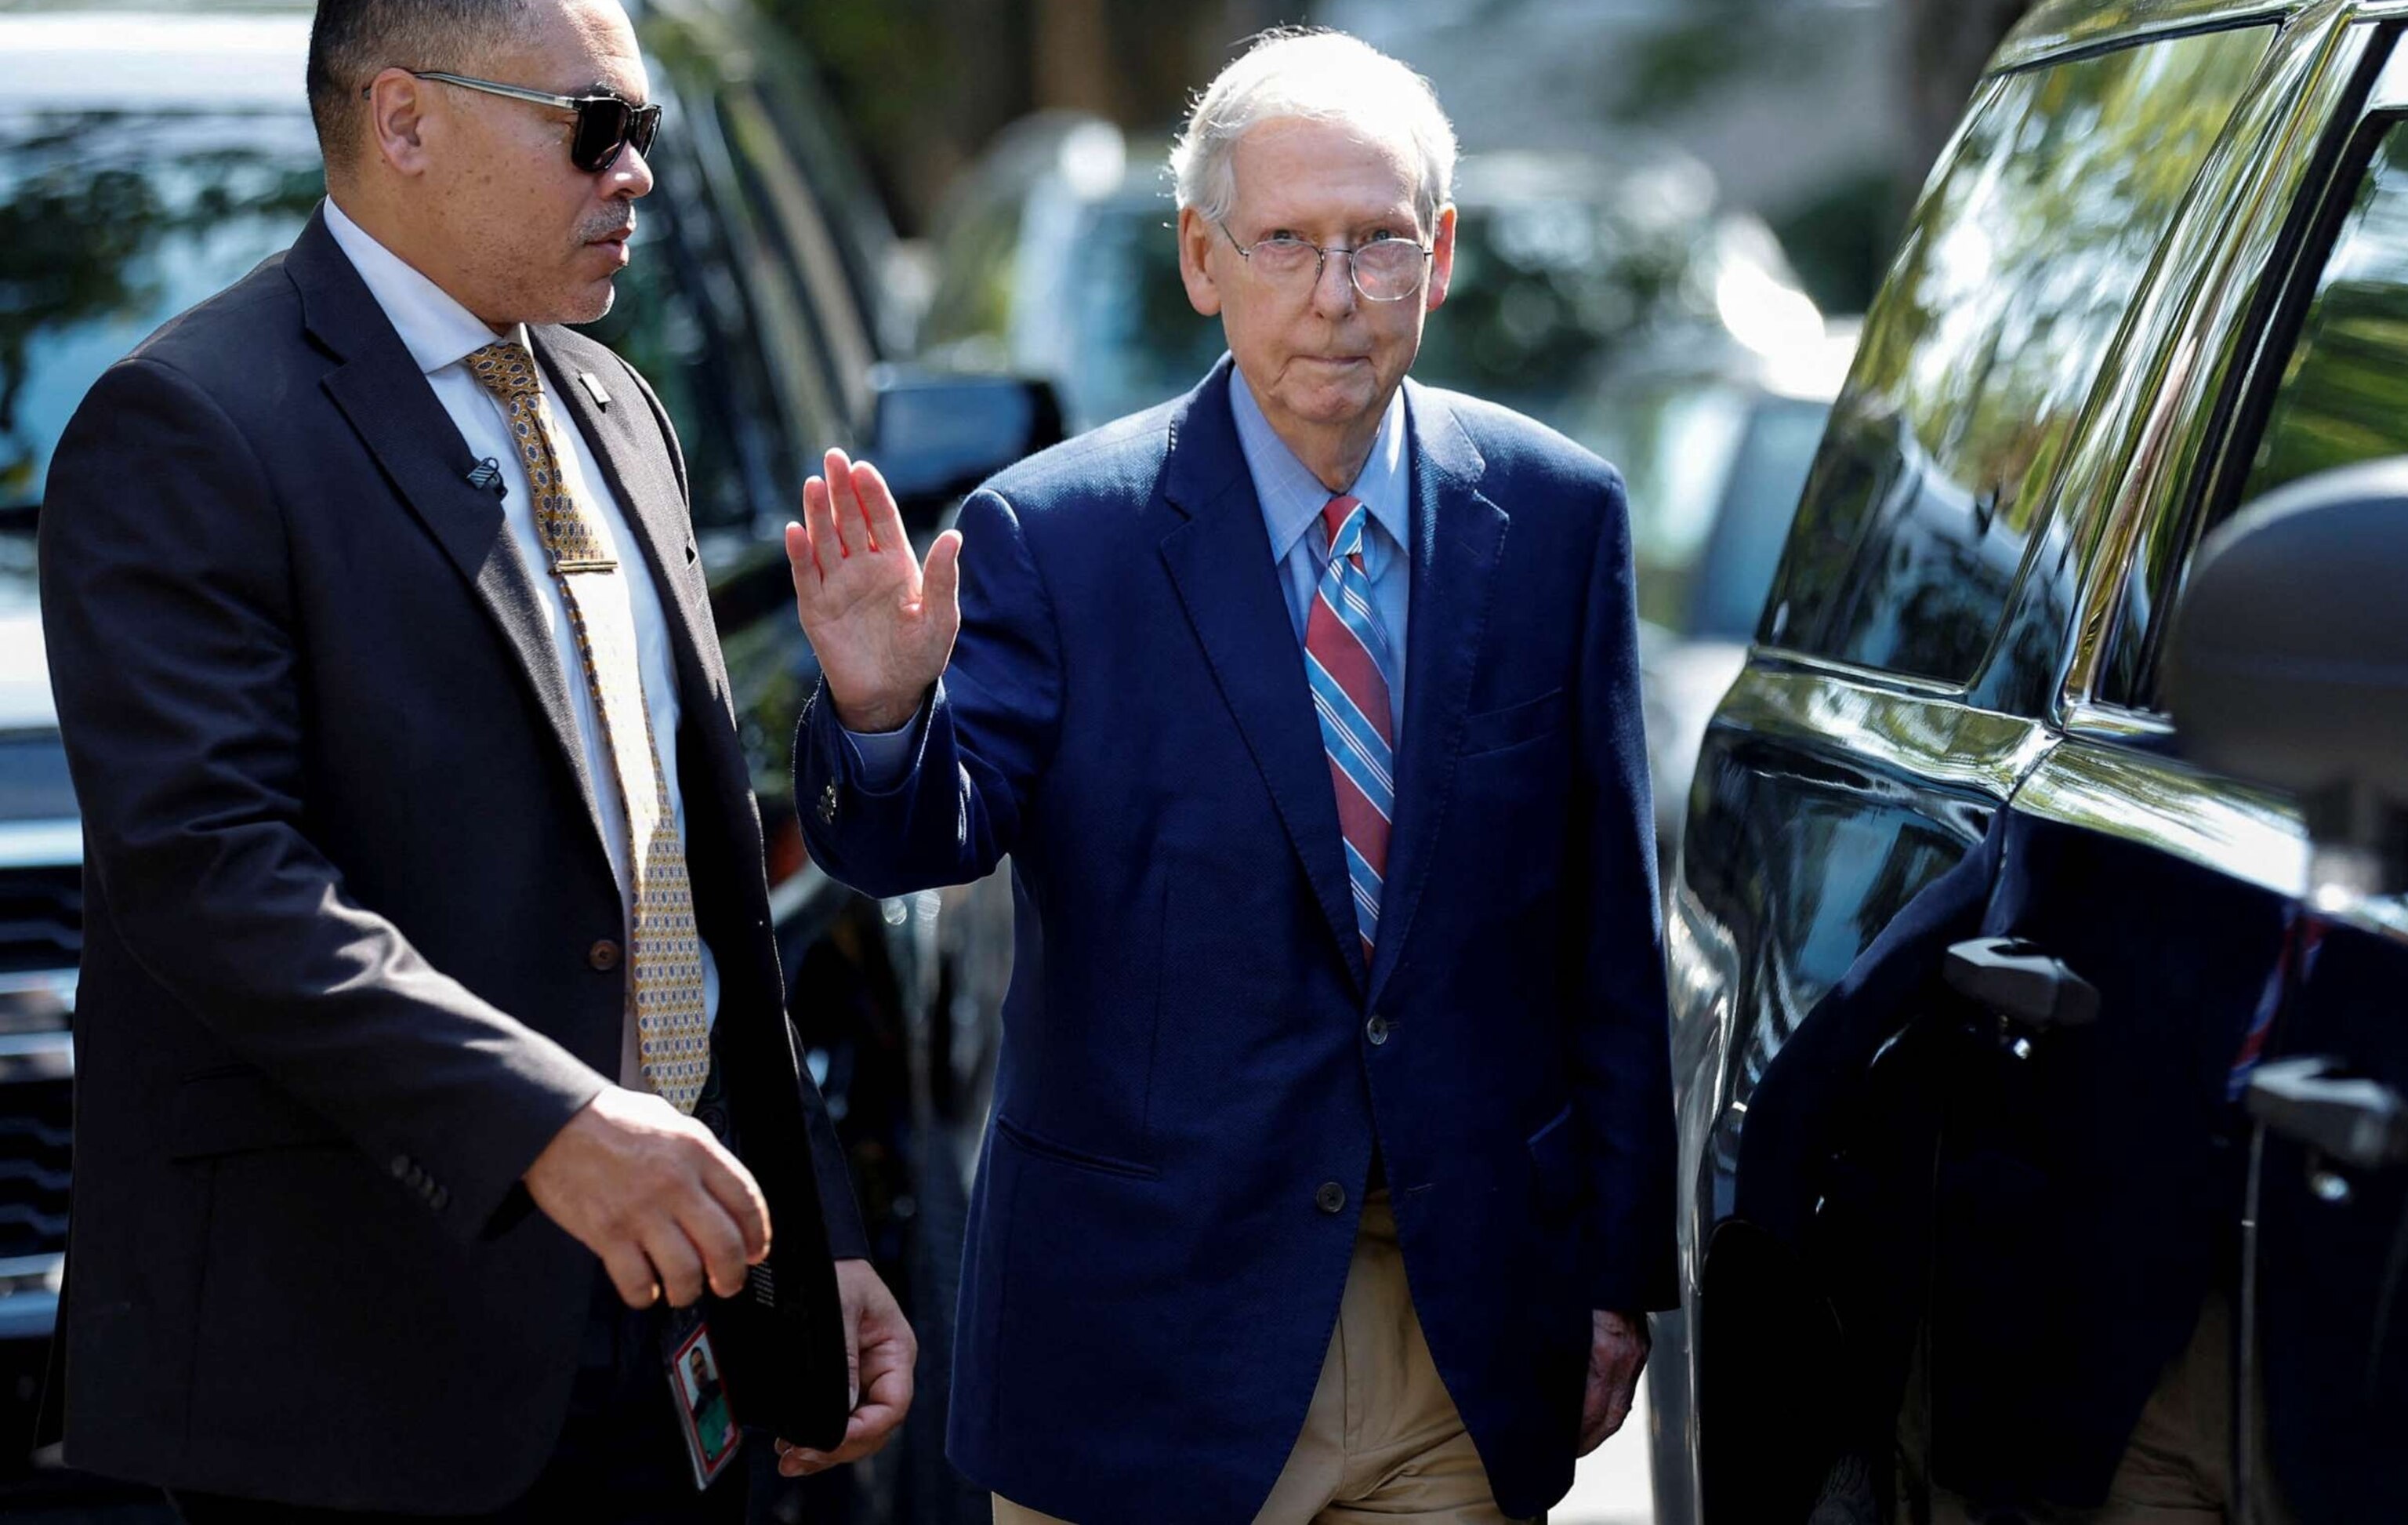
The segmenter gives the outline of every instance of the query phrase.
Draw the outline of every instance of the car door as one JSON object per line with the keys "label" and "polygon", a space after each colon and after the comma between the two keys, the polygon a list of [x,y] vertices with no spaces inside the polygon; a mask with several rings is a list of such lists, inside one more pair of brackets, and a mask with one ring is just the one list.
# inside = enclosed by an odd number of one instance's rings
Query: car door
{"label": "car door", "polygon": [[[2155,845],[2280,899],[2274,925],[2255,909],[2244,968],[2200,1003],[2226,1026],[2251,988],[2258,991],[2228,1069],[2226,1127],[2245,1196],[2232,1210],[2240,1320],[2231,1395],[2242,1487],[2267,1506],[2309,1522],[2408,1518],[2408,1481],[2396,1465],[2398,1438],[2408,1431],[2408,1345],[2395,1316],[2408,1245],[2408,1180],[2401,1173],[2402,1098],[2408,1077],[2408,901],[2361,892],[2305,839],[2291,802],[2260,798],[2167,763],[2147,770],[2170,786],[2161,803],[2210,800],[2209,815],[2243,809],[2252,823],[2231,835],[2176,831]],[[2264,304],[2271,317],[2236,352],[2223,439],[2208,441],[2192,492],[2168,498],[2135,535],[2131,574],[2095,671],[2075,671],[2068,686],[2078,714],[2181,748],[2180,718],[2157,712],[2166,619],[2200,536],[2239,507],[2311,472],[2408,452],[2408,54],[2387,31],[2368,36],[2348,99],[2294,214],[2295,237]],[[2214,929],[2166,928],[2128,913],[2112,919],[2126,959],[2170,966],[2200,958]]]}
{"label": "car door", "polygon": [[2278,86],[2294,48],[2259,18],[2249,23],[2138,37],[2012,65],[1987,79],[1912,220],[1808,481],[1748,666],[1717,713],[1699,754],[1667,933],[1685,1191],[1683,1250],[1690,1323],[1659,1319],[1657,1489],[1666,1518],[1802,1518],[1827,1480],[1857,1460],[1886,1470],[1916,1322],[1908,1311],[1933,1199],[1921,1076],[1945,1051],[1814,1014],[1899,910],[1956,869],[2055,739],[2048,705],[2077,617],[2075,598],[2114,488],[2087,431],[2156,373],[2170,291],[2186,295],[2198,272],[2161,256],[2226,220],[2200,204],[2245,176],[2272,121],[2291,108]]}

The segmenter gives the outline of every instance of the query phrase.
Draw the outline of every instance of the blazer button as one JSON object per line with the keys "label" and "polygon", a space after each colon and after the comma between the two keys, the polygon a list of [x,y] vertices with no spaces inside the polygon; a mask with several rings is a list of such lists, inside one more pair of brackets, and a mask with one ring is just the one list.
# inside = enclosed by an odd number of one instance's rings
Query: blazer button
{"label": "blazer button", "polygon": [[1346,1194],[1340,1183],[1329,1181],[1320,1186],[1315,1194],[1314,1203],[1323,1214],[1334,1216],[1341,1212],[1346,1204]]}
{"label": "blazer button", "polygon": [[446,1208],[450,1200],[448,1189],[438,1186],[434,1188],[428,1198],[429,1205],[438,1212]]}
{"label": "blazer button", "polygon": [[617,968],[621,959],[621,950],[619,944],[610,939],[597,940],[589,949],[588,961],[590,968],[599,972],[609,972]]}
{"label": "blazer button", "polygon": [[1391,1029],[1387,1020],[1383,1015],[1375,1014],[1369,1019],[1366,1028],[1366,1034],[1369,1042],[1375,1046],[1383,1044],[1389,1039]]}

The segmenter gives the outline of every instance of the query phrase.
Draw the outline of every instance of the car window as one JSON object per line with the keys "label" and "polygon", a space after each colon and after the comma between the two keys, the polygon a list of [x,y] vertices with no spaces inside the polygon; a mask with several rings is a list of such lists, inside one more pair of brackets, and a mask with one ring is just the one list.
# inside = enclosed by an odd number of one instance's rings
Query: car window
{"label": "car window", "polygon": [[307,115],[293,113],[41,111],[0,120],[0,510],[36,502],[59,434],[99,374],[170,317],[236,281],[295,237],[323,190],[319,152]]}
{"label": "car window", "polygon": [[862,309],[825,204],[781,137],[778,122],[760,92],[750,85],[734,85],[717,93],[718,124],[737,173],[732,187],[753,215],[768,264],[763,274],[791,295],[796,343],[809,349],[789,357],[809,413],[828,421],[813,433],[832,443],[842,442],[838,430],[867,415],[867,376],[879,357],[869,314]]}
{"label": "car window", "polygon": [[[2255,439],[2239,438],[2226,458],[2247,464],[2237,491],[2219,496],[2218,516],[2305,475],[2370,459],[2408,453],[2408,122],[2381,132],[2322,263],[2280,366],[2261,365],[2260,373],[2276,377]],[[2170,568],[2143,566],[2132,574],[2123,617],[2100,674],[2100,695],[2111,702],[2144,709],[2152,702],[2156,614],[2165,606],[2153,595],[2169,584]],[[2162,537],[2170,560],[2178,538]]]}
{"label": "car window", "polygon": [[1828,402],[1770,396],[1757,401],[1733,456],[1710,539],[1699,559],[1687,612],[1686,633],[1704,638],[1745,642],[1756,628],[1813,455],[1830,413]]}
{"label": "car window", "polygon": [[1866,326],[1857,358],[1813,468],[1759,633],[1765,642],[1930,680],[1970,682],[1995,636],[2032,538],[2044,532],[2051,487],[2114,338],[2195,175],[2256,70],[2271,33],[2258,26],[2161,40],[2007,76],[1989,86],[1947,165],[1927,192]]}

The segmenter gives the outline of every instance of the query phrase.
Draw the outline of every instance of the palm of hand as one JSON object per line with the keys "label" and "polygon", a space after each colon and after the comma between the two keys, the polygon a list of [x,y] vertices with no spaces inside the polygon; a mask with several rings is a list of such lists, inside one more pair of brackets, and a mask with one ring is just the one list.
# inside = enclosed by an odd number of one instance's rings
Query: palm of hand
{"label": "palm of hand", "polygon": [[959,534],[949,530],[932,546],[924,569],[915,558],[893,497],[873,465],[850,463],[840,451],[828,453],[825,480],[814,476],[805,486],[805,522],[787,525],[786,542],[801,626],[810,640],[843,724],[858,731],[890,731],[908,722],[928,687],[942,674],[959,628],[958,577]]}

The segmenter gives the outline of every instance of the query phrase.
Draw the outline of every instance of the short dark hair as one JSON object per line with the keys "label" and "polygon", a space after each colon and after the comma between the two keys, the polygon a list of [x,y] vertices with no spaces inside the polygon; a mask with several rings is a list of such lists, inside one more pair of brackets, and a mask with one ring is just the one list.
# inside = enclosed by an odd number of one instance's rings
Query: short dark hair
{"label": "short dark hair", "polygon": [[307,69],[307,90],[322,152],[330,168],[348,165],[357,152],[362,136],[360,94],[384,67],[462,70],[497,44],[512,39],[526,23],[533,7],[530,0],[318,0],[312,25]]}

